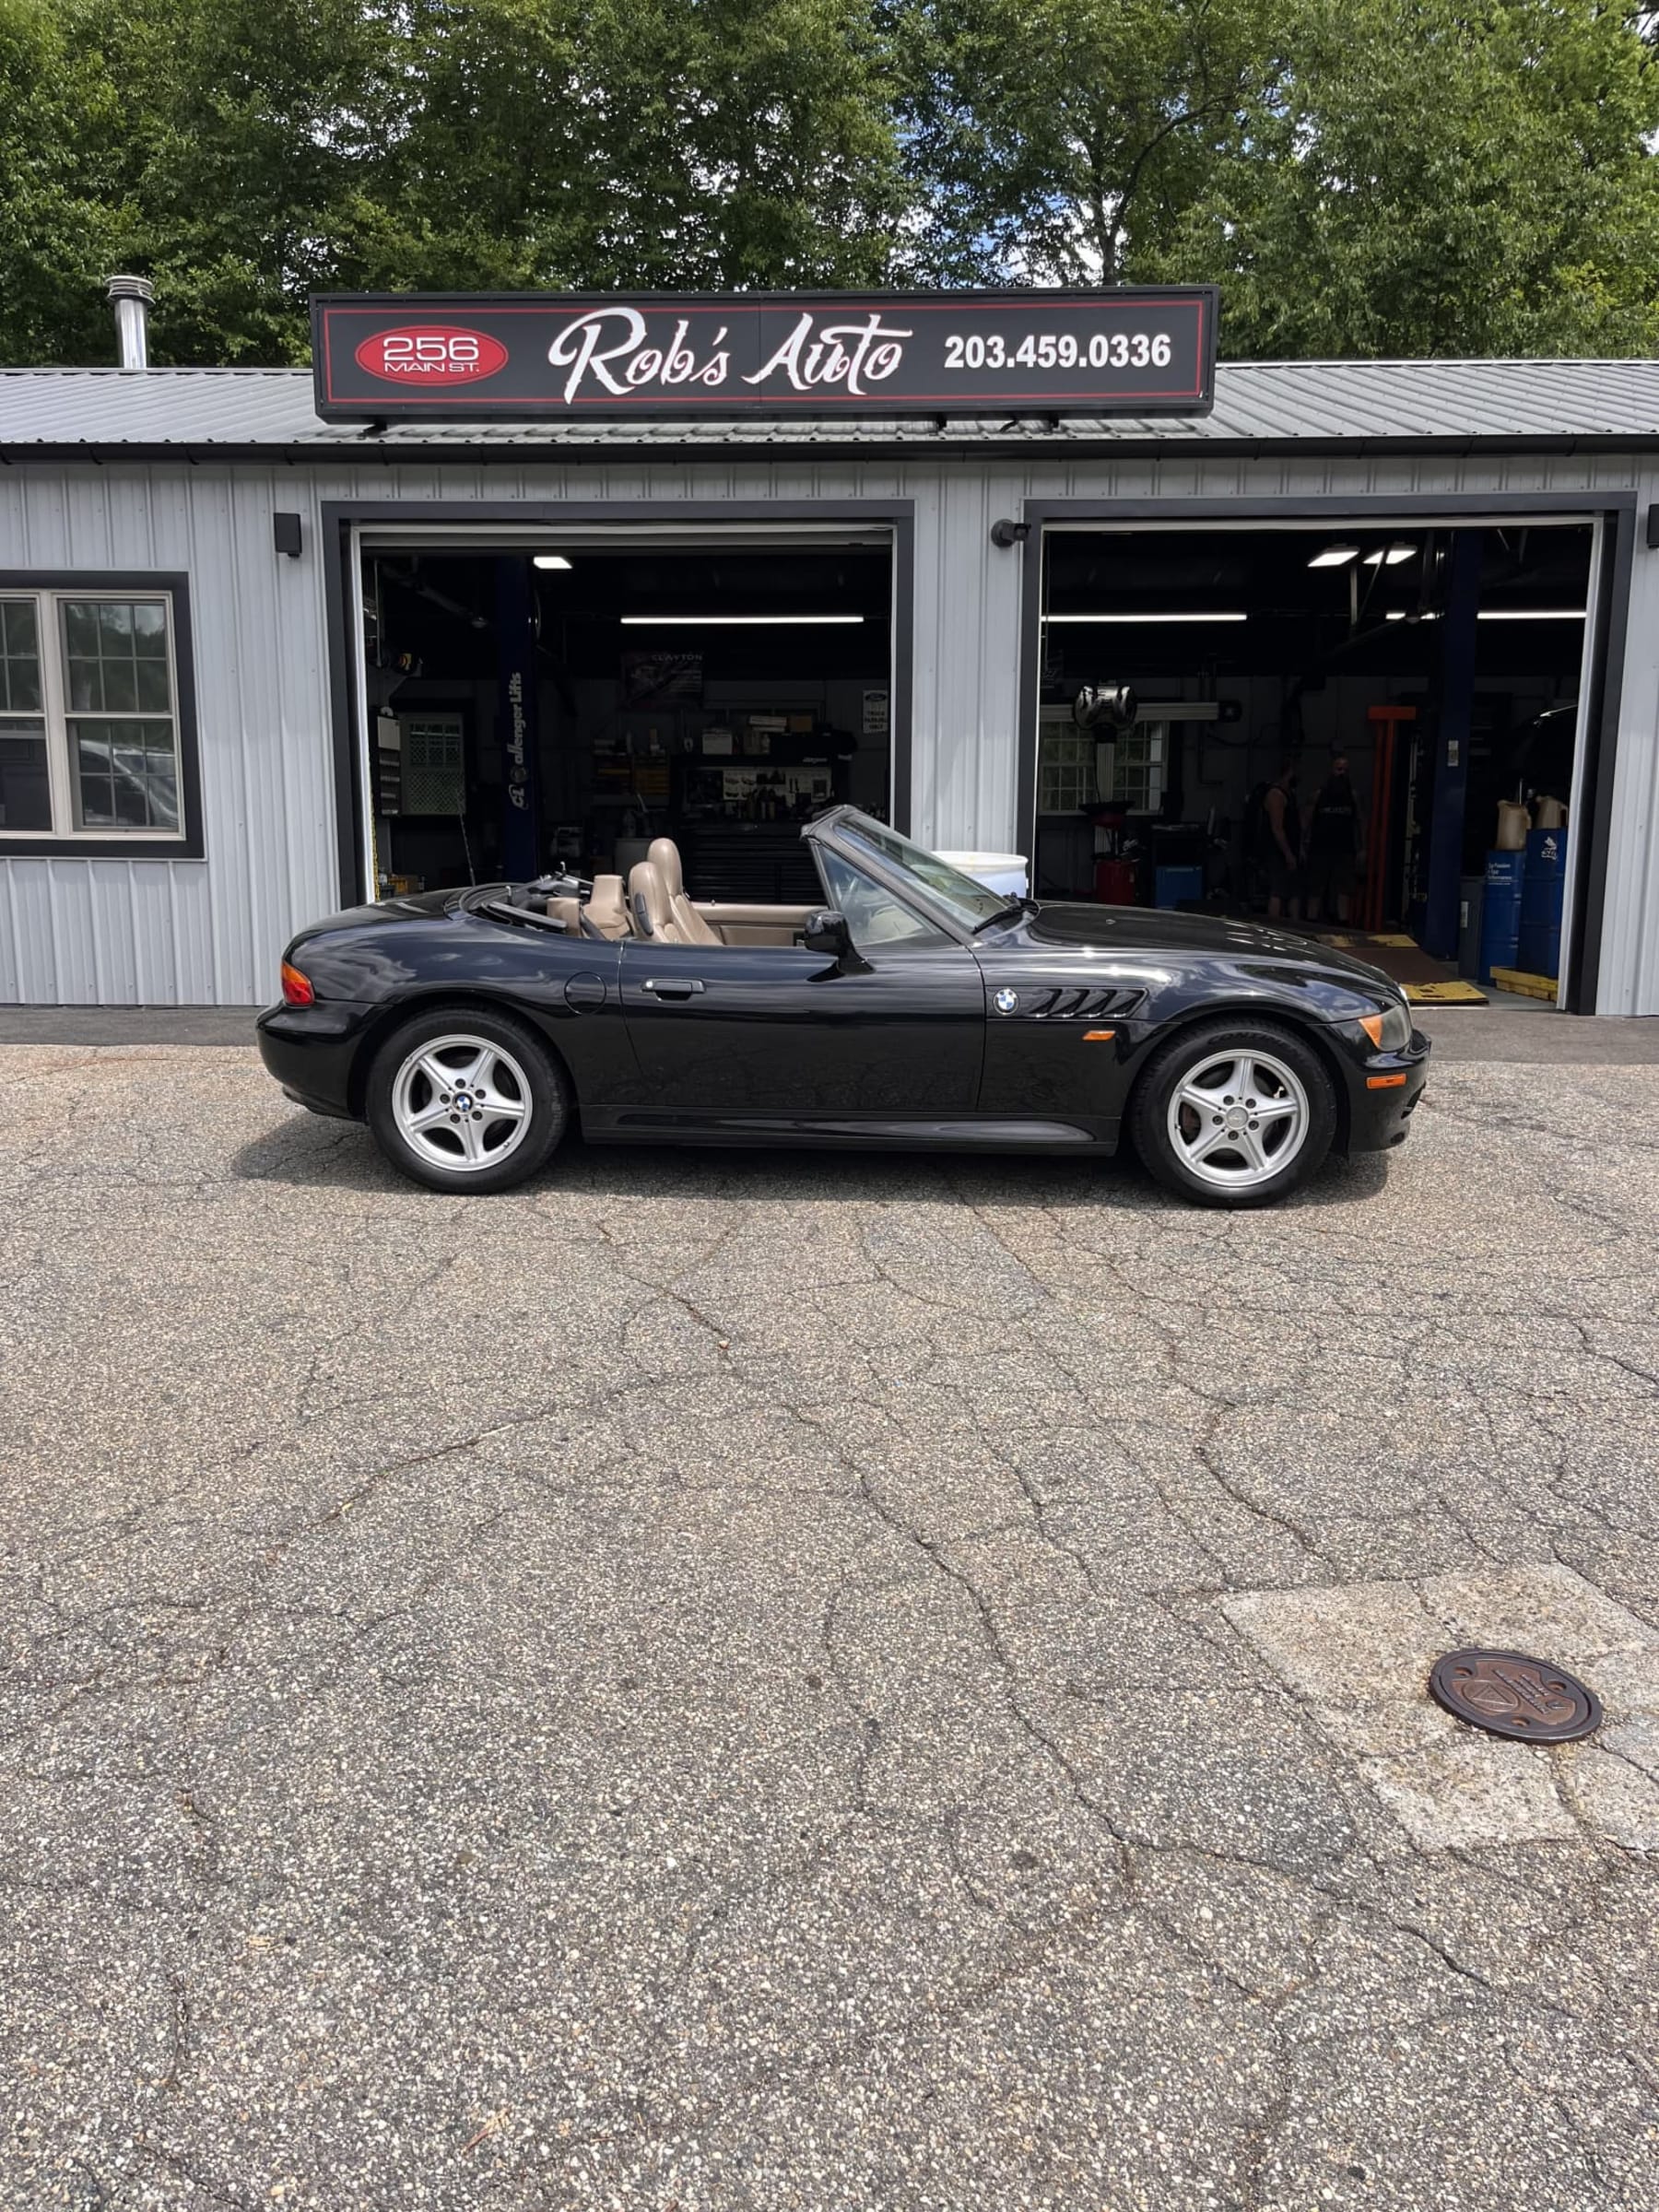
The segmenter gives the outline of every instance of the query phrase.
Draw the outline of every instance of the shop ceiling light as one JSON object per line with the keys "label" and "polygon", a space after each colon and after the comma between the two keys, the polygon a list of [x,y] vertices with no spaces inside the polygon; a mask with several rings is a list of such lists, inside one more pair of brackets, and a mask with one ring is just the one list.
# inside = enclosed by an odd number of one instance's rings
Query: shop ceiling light
{"label": "shop ceiling light", "polygon": [[1088,613],[1050,613],[1045,619],[1052,624],[1151,624],[1242,623],[1249,619],[1247,612],[1241,610],[1115,611]]}
{"label": "shop ceiling light", "polygon": [[1403,542],[1395,542],[1383,548],[1365,556],[1363,565],[1374,567],[1399,565],[1415,558],[1418,548],[1413,545]]}
{"label": "shop ceiling light", "polygon": [[1333,543],[1321,549],[1307,564],[1313,569],[1341,567],[1358,559],[1359,549],[1357,546],[1344,543]]}
{"label": "shop ceiling light", "polygon": [[[1484,608],[1477,611],[1477,620],[1484,621],[1583,621],[1587,611],[1581,608]],[[1388,610],[1386,619],[1392,622],[1413,618],[1406,610]],[[1423,621],[1437,621],[1442,618],[1439,610],[1426,610],[1414,618]]]}
{"label": "shop ceiling light", "polygon": [[856,613],[808,614],[774,614],[625,615],[619,618],[623,625],[634,627],[857,625],[865,622],[865,615]]}
{"label": "shop ceiling light", "polygon": [[1582,608],[1480,608],[1477,618],[1483,621],[1583,621],[1587,610]]}
{"label": "shop ceiling light", "polygon": [[570,571],[573,565],[569,559],[559,554],[544,554],[535,556],[533,565],[538,569],[547,571]]}

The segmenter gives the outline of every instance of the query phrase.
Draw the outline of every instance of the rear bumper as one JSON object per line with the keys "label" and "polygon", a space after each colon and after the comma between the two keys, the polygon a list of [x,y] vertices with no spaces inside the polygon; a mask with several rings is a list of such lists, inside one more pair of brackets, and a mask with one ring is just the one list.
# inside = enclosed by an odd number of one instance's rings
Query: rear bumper
{"label": "rear bumper", "polygon": [[1349,1109],[1347,1150],[1352,1153],[1386,1150],[1403,1143],[1409,1131],[1410,1119],[1426,1088],[1430,1044],[1429,1038],[1414,1030],[1410,1045],[1399,1053],[1371,1053],[1347,1059]]}
{"label": "rear bumper", "polygon": [[277,1005],[259,1015],[256,1024],[256,1040],[264,1065],[290,1099],[314,1112],[336,1117],[354,1117],[352,1077],[361,1036],[377,1010],[374,1006],[338,1001],[324,1001],[304,1008]]}

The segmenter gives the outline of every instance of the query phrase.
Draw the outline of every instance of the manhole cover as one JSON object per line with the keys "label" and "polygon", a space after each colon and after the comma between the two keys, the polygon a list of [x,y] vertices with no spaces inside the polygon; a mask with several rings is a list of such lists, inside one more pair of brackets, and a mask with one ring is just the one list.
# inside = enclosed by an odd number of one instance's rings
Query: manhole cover
{"label": "manhole cover", "polygon": [[1506,1738],[1547,1743],[1566,1742],[1586,1735],[1600,1725],[1604,1716],[1601,1702],[1589,1688],[1560,1668],[1524,1653],[1482,1649],[1463,1649],[1441,1656],[1430,1669],[1430,1690],[1440,1705],[1460,1720]]}

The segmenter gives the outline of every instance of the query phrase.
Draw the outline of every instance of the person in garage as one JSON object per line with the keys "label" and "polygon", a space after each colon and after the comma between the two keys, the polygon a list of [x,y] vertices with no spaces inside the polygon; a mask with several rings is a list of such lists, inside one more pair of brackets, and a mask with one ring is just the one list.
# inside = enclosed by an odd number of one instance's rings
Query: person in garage
{"label": "person in garage", "polygon": [[1267,916],[1277,919],[1285,914],[1297,919],[1300,910],[1301,826],[1296,793],[1297,772],[1294,761],[1286,760],[1267,790],[1263,804],[1263,817],[1265,827],[1268,887]]}
{"label": "person in garage", "polygon": [[1340,751],[1333,757],[1330,772],[1313,799],[1307,828],[1305,879],[1308,919],[1319,920],[1326,912],[1344,924],[1350,918],[1351,900],[1357,883],[1361,845],[1359,804],[1350,778],[1347,756]]}

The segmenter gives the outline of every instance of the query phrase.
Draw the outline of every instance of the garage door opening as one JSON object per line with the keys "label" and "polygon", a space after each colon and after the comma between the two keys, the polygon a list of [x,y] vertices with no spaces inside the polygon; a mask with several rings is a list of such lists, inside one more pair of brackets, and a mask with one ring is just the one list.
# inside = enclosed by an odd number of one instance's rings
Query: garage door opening
{"label": "garage door opening", "polygon": [[801,821],[841,800],[889,819],[893,788],[893,554],[889,534],[871,531],[853,542],[735,541],[573,531],[531,546],[371,542],[359,548],[362,630],[360,688],[365,870],[377,896],[572,870],[626,875],[657,835],[675,839],[693,893],[705,899],[790,903],[818,897],[817,878],[798,835]]}
{"label": "garage door opening", "polygon": [[1339,940],[1394,974],[1419,1003],[1494,1002],[1543,1010],[1558,1003],[1571,918],[1596,526],[1590,523],[1111,529],[1062,525],[1045,531],[1035,840],[1036,887],[1041,896],[1223,912]]}

